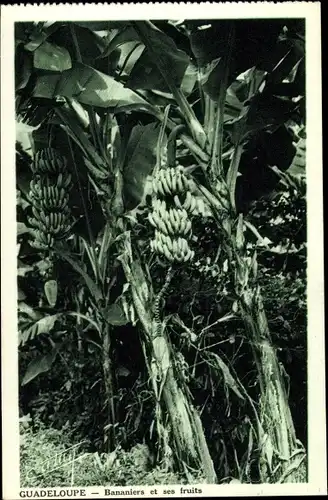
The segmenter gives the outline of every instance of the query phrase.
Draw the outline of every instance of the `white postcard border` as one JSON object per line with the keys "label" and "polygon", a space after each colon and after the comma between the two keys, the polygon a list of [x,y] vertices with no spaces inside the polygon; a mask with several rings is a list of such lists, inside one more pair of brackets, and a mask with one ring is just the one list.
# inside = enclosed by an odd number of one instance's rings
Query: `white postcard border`
{"label": "white postcard border", "polygon": [[[21,5],[1,7],[1,215],[1,233],[2,351],[3,480],[5,500],[19,499],[19,474],[18,387],[16,257],[16,226],[15,151],[14,68],[14,22],[20,21],[57,20],[93,20],[108,19],[115,20],[130,19],[255,18],[288,18],[293,17],[306,18],[306,60],[307,138],[308,198],[308,387],[309,484],[258,485],[199,485],[203,492],[201,496],[298,495],[327,494],[326,461],[325,374],[323,246],[322,129],[321,88],[321,47],[320,2],[309,2],[215,3],[205,2],[197,4],[169,3],[153,4],[95,4]],[[104,488],[83,488],[91,495],[91,490],[98,493],[84,498],[104,497]],[[138,487],[148,491],[153,488]],[[175,490],[180,491],[180,484]]]}

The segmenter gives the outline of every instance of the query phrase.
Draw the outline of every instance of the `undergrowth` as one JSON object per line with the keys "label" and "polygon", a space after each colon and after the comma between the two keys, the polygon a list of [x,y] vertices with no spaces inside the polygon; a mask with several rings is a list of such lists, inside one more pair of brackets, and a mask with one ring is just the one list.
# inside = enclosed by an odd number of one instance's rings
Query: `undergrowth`
{"label": "undergrowth", "polygon": [[[20,461],[21,487],[70,487],[74,486],[83,487],[100,485],[107,486],[144,485],[169,484],[185,484],[185,479],[179,474],[168,471],[152,465],[152,458],[146,445],[138,444],[128,451],[118,448],[110,453],[90,453],[85,451],[85,442],[70,444],[64,431],[46,427],[41,424],[35,429],[26,425],[21,427],[20,436]],[[195,478],[195,483],[200,482],[200,478]]]}

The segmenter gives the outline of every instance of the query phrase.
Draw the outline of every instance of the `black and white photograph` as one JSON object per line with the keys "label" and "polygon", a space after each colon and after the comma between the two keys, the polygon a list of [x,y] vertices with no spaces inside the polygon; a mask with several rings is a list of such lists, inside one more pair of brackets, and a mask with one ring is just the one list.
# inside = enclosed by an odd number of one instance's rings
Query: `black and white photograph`
{"label": "black and white photograph", "polygon": [[[9,174],[13,195],[5,205],[9,191],[2,196],[3,218],[13,213],[11,259],[15,266],[14,288],[3,282],[4,300],[15,301],[15,316],[2,334],[11,363],[4,361],[5,377],[14,376],[2,395],[11,398],[6,410],[16,435],[20,498],[35,498],[33,491],[47,490],[43,497],[86,497],[93,487],[103,487],[101,496],[203,496],[207,485],[226,486],[225,496],[252,486],[305,487],[318,477],[316,493],[325,494],[325,425],[322,248],[322,200],[320,118],[320,80],[308,89],[310,22],[311,4],[303,1],[286,16],[280,4],[271,18],[255,3],[251,15],[238,17],[238,4],[232,16],[216,16],[208,5],[197,18],[187,4],[168,19],[164,4],[129,19],[129,4],[121,8],[122,17],[97,15],[97,4],[75,17],[69,6],[55,15],[51,8],[24,17],[24,7],[17,7],[12,29],[11,101],[14,130],[6,144],[9,160],[1,166],[2,177]],[[307,99],[318,91],[311,109]],[[320,55],[320,43],[310,53]],[[311,76],[321,77],[317,65]],[[6,129],[4,112],[0,124]]]}

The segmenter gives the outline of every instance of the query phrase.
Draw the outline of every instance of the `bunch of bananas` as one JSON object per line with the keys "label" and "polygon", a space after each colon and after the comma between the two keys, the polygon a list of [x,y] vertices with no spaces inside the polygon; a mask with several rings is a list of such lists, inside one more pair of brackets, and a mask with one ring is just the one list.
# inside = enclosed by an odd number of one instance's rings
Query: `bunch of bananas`
{"label": "bunch of bananas", "polygon": [[212,212],[210,208],[207,203],[205,203],[204,199],[191,193],[191,191],[187,191],[183,203],[178,195],[174,195],[174,202],[177,207],[182,208],[192,215],[199,215],[204,217],[208,217],[212,215]]}
{"label": "bunch of bananas", "polygon": [[183,194],[187,192],[190,187],[190,183],[188,179],[184,173],[184,166],[178,165],[175,169],[174,167],[168,168],[163,168],[159,169],[153,178],[152,188],[155,195],[162,195],[160,196],[172,195],[180,193]]}
{"label": "bunch of bananas", "polygon": [[188,242],[185,238],[180,237],[176,238],[166,235],[159,230],[155,230],[155,237],[150,243],[151,249],[155,252],[164,256],[170,263],[177,262],[179,263],[186,262],[194,257],[194,251],[190,249]]}
{"label": "bunch of bananas", "polygon": [[179,165],[175,168],[173,167],[160,169],[154,176],[152,182],[152,191],[153,197],[152,206],[153,210],[148,216],[149,222],[155,229],[155,234],[154,238],[151,242],[151,249],[160,256],[162,256],[171,263],[179,263],[186,262],[194,257],[194,252],[189,246],[188,240],[191,236],[192,232],[192,224],[189,217],[192,207],[191,202],[190,181],[184,173],[184,167]]}
{"label": "bunch of bananas", "polygon": [[70,210],[68,206],[69,198],[69,189],[71,182],[71,175],[63,170],[66,168],[66,159],[60,155],[52,148],[48,148],[38,152],[35,156],[32,168],[33,174],[33,178],[30,183],[30,188],[29,197],[32,207],[33,217],[29,217],[28,220],[32,228],[32,232],[34,240],[31,244],[36,248],[45,250],[52,247],[56,240],[64,238],[68,233],[70,229]]}
{"label": "bunch of bananas", "polygon": [[48,174],[58,174],[65,171],[67,164],[66,159],[62,156],[58,154],[54,148],[47,148],[38,151],[35,156],[31,166],[33,174]]}
{"label": "bunch of bananas", "polygon": [[153,212],[148,215],[148,219],[152,225],[166,235],[171,236],[177,236],[181,235],[186,236],[190,234],[191,230],[191,221],[188,217],[188,212],[184,209],[170,208],[168,209],[165,200],[153,199]]}

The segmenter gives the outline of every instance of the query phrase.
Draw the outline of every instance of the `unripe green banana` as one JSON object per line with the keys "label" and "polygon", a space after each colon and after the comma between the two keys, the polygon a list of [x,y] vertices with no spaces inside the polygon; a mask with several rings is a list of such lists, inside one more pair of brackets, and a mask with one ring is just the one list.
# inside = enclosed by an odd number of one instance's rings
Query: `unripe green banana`
{"label": "unripe green banana", "polygon": [[163,252],[166,258],[171,262],[175,261],[174,260],[174,257],[169,248],[166,242],[163,246]]}
{"label": "unripe green banana", "polygon": [[149,213],[148,215],[148,219],[150,223],[153,227],[157,227],[157,224],[156,224],[152,213]]}
{"label": "unripe green banana", "polygon": [[174,197],[174,202],[177,208],[182,208],[182,204],[178,196],[176,194]]}
{"label": "unripe green banana", "polygon": [[177,241],[178,240],[174,239],[172,241],[172,248],[174,257],[175,259],[178,255],[178,248]]}
{"label": "unripe green banana", "polygon": [[49,216],[50,226],[50,231],[52,234],[55,230],[57,226],[56,221],[55,213],[54,212],[50,212]]}
{"label": "unripe green banana", "polygon": [[56,185],[58,188],[62,187],[63,181],[63,174],[61,173],[59,173],[57,178]]}
{"label": "unripe green banana", "polygon": [[70,174],[66,174],[60,173],[57,178],[56,185],[58,189],[62,188],[67,189],[71,182],[71,176]]}
{"label": "unripe green banana", "polygon": [[37,152],[34,158],[34,162],[33,171],[35,172],[48,173],[52,174],[59,173],[65,170],[66,166],[66,159],[58,153],[55,149],[51,148],[47,148]]}
{"label": "unripe green banana", "polygon": [[167,230],[166,234],[170,235],[174,235],[176,231],[175,232],[174,221],[173,222],[168,211],[162,213],[166,214],[165,215],[164,219]]}
{"label": "unripe green banana", "polygon": [[171,193],[171,191],[169,185],[168,185],[164,169],[163,169],[159,172],[161,172],[161,177],[160,175],[161,182],[163,189],[164,193],[170,195]]}
{"label": "unripe green banana", "polygon": [[176,191],[180,193],[184,193],[185,191],[182,179],[182,176],[180,172],[177,172],[176,177],[176,183],[177,187]]}
{"label": "unripe green banana", "polygon": [[197,201],[196,202],[196,197],[192,195],[191,198],[190,206],[189,210],[191,214],[193,214],[195,210]]}
{"label": "unripe green banana", "polygon": [[152,195],[157,195],[157,182],[155,176],[155,174],[152,178],[151,183],[151,189]]}
{"label": "unripe green banana", "polygon": [[32,204],[32,212],[34,216],[37,220],[41,219],[41,213],[43,213],[38,210],[37,209],[34,204],[33,206]]}
{"label": "unripe green banana", "polygon": [[164,233],[167,234],[167,228],[162,217],[160,217],[159,213],[155,211],[152,214],[153,219],[155,223],[155,227]]}
{"label": "unripe green banana", "polygon": [[168,227],[172,229],[171,234],[175,234],[176,233],[178,228],[177,226],[177,222],[175,216],[175,215],[172,209],[171,209],[167,212],[167,216],[166,220]]}
{"label": "unripe green banana", "polygon": [[182,206],[185,210],[189,211],[191,206],[192,196],[190,191],[187,191],[185,200]]}
{"label": "unripe green banana", "polygon": [[156,243],[157,252],[163,254],[164,252],[164,248],[163,244],[161,240],[157,240]]}

